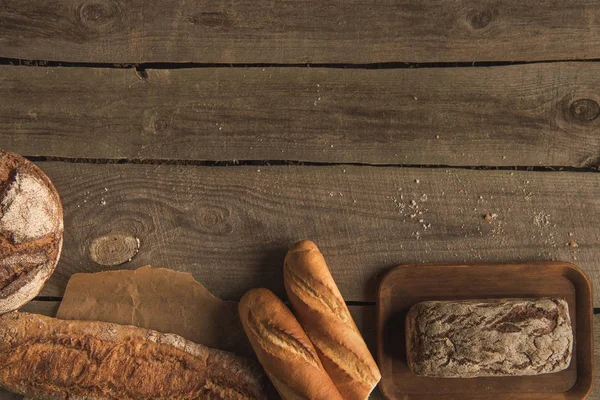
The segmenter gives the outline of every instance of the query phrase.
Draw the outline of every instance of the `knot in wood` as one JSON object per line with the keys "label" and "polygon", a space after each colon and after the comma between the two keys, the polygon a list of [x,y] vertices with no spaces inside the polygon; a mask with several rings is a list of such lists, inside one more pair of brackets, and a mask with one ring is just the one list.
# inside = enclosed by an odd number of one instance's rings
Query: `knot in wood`
{"label": "knot in wood", "polygon": [[231,219],[231,212],[227,207],[211,205],[199,208],[195,218],[198,224],[198,228],[205,233],[216,235],[228,235],[232,233],[234,228]]}
{"label": "knot in wood", "polygon": [[164,119],[156,119],[153,124],[156,131],[163,131],[167,129],[168,125],[167,121]]}
{"label": "knot in wood", "polygon": [[90,0],[84,2],[79,9],[79,17],[83,24],[89,27],[100,28],[105,27],[111,24],[121,12],[117,3],[109,0]]}
{"label": "knot in wood", "polygon": [[201,219],[200,220],[202,225],[206,227],[213,227],[222,222],[223,220],[223,215],[219,212],[212,210],[208,210],[201,215]]}
{"label": "knot in wood", "polygon": [[476,30],[482,29],[488,26],[492,19],[492,12],[485,10],[475,10],[468,13],[467,19],[471,27]]}
{"label": "knot in wood", "polygon": [[570,112],[572,117],[576,120],[586,122],[592,121],[596,119],[600,114],[600,107],[596,101],[589,99],[580,99],[573,102],[570,107]]}
{"label": "knot in wood", "polygon": [[116,266],[128,262],[136,255],[139,250],[139,239],[130,234],[118,233],[111,233],[95,238],[92,242],[89,249],[90,257],[95,263],[105,266]]}

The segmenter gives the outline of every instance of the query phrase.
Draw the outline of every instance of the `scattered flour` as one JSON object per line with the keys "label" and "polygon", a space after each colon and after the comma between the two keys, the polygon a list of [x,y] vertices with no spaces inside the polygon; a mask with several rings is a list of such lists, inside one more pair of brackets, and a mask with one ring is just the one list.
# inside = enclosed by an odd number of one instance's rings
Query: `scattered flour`
{"label": "scattered flour", "polygon": [[546,226],[550,224],[550,215],[543,212],[538,212],[540,213],[534,214],[533,221],[535,225],[541,228]]}
{"label": "scattered flour", "polygon": [[32,264],[39,265],[47,261],[46,256],[42,253],[26,254],[20,254],[16,253],[18,254],[13,254],[6,257],[0,260],[0,266],[5,267],[10,267],[16,264]]}
{"label": "scattered flour", "polygon": [[0,232],[5,231],[12,232],[15,243],[20,243],[42,237],[56,230],[58,224],[56,216],[57,212],[57,205],[49,188],[38,179],[30,175],[17,173],[6,194],[0,204],[2,215],[0,219]]}

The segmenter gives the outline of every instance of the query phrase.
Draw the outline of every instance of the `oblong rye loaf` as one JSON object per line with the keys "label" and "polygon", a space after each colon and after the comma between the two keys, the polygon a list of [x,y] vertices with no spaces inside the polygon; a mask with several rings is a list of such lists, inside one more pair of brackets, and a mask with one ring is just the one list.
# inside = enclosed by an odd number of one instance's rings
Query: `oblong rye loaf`
{"label": "oblong rye loaf", "polygon": [[434,377],[471,377],[533,375],[556,372],[566,369],[572,359],[573,335],[567,302],[562,299],[542,298],[538,299],[510,299],[454,301],[430,301],[418,303],[411,308],[406,318],[407,361],[410,368],[415,374]]}

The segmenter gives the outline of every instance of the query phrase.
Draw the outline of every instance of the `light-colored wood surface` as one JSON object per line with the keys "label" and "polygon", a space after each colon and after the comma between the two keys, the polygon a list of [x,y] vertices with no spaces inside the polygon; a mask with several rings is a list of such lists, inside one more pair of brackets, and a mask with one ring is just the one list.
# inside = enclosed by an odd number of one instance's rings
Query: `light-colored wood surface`
{"label": "light-colored wood surface", "polygon": [[481,166],[599,166],[600,95],[596,89],[600,86],[600,63],[550,63],[485,68],[441,68],[374,70],[314,68],[212,68],[169,70],[148,70],[143,77],[133,69],[0,67],[0,139],[3,147],[28,156],[53,156],[79,158],[233,161],[238,160],[286,160],[339,163]]}
{"label": "light-colored wood surface", "polygon": [[[64,204],[65,238],[62,256],[57,268],[41,294],[60,297],[71,274],[118,268],[132,269],[148,264],[192,273],[214,293],[226,299],[238,299],[247,289],[265,285],[279,294],[284,293],[281,275],[284,253],[295,241],[306,238],[314,240],[322,249],[347,301],[374,301],[376,287],[382,272],[399,263],[556,260],[570,261],[580,266],[596,285],[599,281],[600,236],[593,221],[600,220],[600,175],[595,173],[494,171],[486,170],[333,166],[226,167],[40,162],[40,166],[54,182]],[[132,259],[120,265],[99,265],[90,258],[91,245],[99,238],[116,232],[139,242],[139,249]]]}
{"label": "light-colored wood surface", "polygon": [[33,0],[4,0],[0,12],[0,56],[26,59],[114,63],[168,62],[231,63],[331,63],[480,61],[498,61],[600,58],[600,32],[596,23],[600,16],[600,2],[593,0],[552,0],[535,3],[511,0],[493,2],[396,0],[371,1],[361,0],[308,0],[265,2],[246,0],[222,2],[180,0],[147,2],[140,0],[71,0],[41,3]]}

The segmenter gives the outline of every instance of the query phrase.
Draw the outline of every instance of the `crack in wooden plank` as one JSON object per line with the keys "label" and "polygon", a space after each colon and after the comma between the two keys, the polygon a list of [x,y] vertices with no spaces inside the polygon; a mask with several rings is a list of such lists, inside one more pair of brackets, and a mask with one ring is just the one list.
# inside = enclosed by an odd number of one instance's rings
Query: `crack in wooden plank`
{"label": "crack in wooden plank", "polygon": [[314,162],[291,160],[229,160],[225,161],[189,160],[155,159],[130,159],[83,158],[48,156],[23,156],[33,162],[60,162],[82,164],[123,164],[146,165],[170,165],[193,166],[220,167],[263,166],[303,166],[316,167],[339,166],[365,166],[381,168],[421,168],[444,169],[473,170],[521,171],[542,172],[599,172],[600,167],[581,167],[547,166],[469,166],[434,164],[374,164],[362,162]]}
{"label": "crack in wooden plank", "polygon": [[26,155],[142,162],[149,160],[180,160],[243,163],[295,160],[299,162],[400,165],[517,166],[560,166],[586,168],[600,165],[597,130],[600,99],[594,90],[600,68],[598,63],[555,63],[483,68],[456,68],[380,70],[291,68],[216,68],[181,70],[0,67],[1,90],[10,100],[0,107],[0,127],[5,148]]}
{"label": "crack in wooden plank", "polygon": [[36,60],[0,57],[0,65],[36,67],[95,68],[126,69],[134,68],[137,72],[151,69],[164,70],[204,68],[318,68],[341,69],[405,69],[428,68],[469,68],[522,65],[529,64],[543,64],[569,62],[595,63],[600,62],[600,58],[586,59],[550,59],[531,61],[522,60],[504,61],[443,62],[402,62],[358,63],[210,63],[188,62],[159,62],[137,63],[113,63],[91,62],[75,62],[44,60]]}

